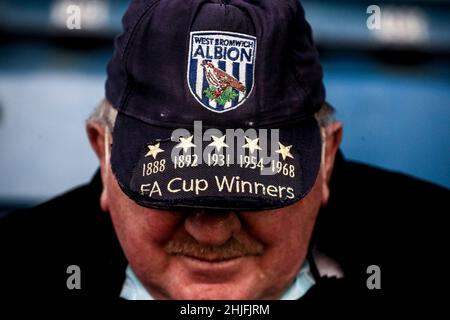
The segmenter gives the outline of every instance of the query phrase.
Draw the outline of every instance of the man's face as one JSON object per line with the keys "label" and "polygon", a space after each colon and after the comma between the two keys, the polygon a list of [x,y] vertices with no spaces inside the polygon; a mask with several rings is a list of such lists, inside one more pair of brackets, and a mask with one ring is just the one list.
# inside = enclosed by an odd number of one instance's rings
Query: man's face
{"label": "man's face", "polygon": [[110,213],[120,243],[133,270],[150,293],[157,299],[277,299],[291,284],[304,261],[316,217],[322,201],[322,190],[323,178],[320,172],[310,193],[302,200],[290,206],[281,209],[253,212],[189,210],[171,211],[152,209],[139,206],[123,193],[109,167],[103,164],[102,175],[104,186],[102,197],[102,208]]}

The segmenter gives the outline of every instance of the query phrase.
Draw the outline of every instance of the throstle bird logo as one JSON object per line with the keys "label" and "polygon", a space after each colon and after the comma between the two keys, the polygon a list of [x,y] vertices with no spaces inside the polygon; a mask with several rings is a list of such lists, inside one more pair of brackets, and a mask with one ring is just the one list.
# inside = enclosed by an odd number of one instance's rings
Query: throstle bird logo
{"label": "throstle bird logo", "polygon": [[256,38],[252,36],[237,33],[216,31],[196,31],[190,33],[190,46],[188,64],[188,74],[187,78],[190,91],[199,103],[204,107],[212,111],[220,113],[235,109],[241,105],[250,94],[253,88],[254,69],[254,65],[256,53]]}
{"label": "throstle bird logo", "polygon": [[245,86],[238,80],[234,77],[228,74],[222,70],[216,67],[210,62],[204,59],[201,64],[205,71],[207,81],[210,87],[203,92],[206,96],[222,105],[232,100],[238,95],[233,89],[235,89],[241,92],[245,92],[246,90]]}

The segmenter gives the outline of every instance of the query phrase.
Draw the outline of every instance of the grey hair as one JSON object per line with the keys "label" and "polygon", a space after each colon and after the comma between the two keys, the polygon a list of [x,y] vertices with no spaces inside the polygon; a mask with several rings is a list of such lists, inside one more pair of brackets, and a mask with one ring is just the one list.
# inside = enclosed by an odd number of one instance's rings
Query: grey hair
{"label": "grey hair", "polygon": [[315,116],[319,124],[322,128],[337,121],[335,108],[327,102],[324,102],[318,112],[316,112]]}
{"label": "grey hair", "polygon": [[[113,108],[111,104],[104,98],[98,105],[92,113],[87,120],[87,122],[95,122],[103,125],[108,128],[110,132],[113,132],[115,120],[117,115],[117,110]],[[335,110],[333,106],[326,102],[324,102],[319,111],[315,115],[316,118],[319,124],[322,128],[332,123],[336,122]]]}
{"label": "grey hair", "polygon": [[117,114],[117,110],[113,108],[111,104],[104,98],[97,106],[88,118],[86,122],[88,123],[93,122],[100,124],[108,128],[111,133],[113,132],[115,122]]}

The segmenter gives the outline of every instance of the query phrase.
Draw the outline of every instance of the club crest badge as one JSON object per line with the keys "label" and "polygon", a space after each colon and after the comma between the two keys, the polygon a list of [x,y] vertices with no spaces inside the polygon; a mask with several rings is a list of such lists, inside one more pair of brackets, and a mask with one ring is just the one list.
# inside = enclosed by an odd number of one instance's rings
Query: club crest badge
{"label": "club crest badge", "polygon": [[254,70],[257,42],[255,37],[238,33],[218,31],[195,31],[190,33],[190,39],[189,54],[187,76],[188,85],[191,93],[201,105],[211,111],[221,113],[235,109],[240,106],[251,93],[253,88],[254,80]]}

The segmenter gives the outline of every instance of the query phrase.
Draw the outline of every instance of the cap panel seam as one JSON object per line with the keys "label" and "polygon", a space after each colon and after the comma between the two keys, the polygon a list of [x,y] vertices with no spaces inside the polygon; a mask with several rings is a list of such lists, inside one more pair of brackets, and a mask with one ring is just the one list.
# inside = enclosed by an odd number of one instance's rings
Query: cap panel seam
{"label": "cap panel seam", "polygon": [[142,21],[143,19],[153,6],[154,6],[161,1],[159,0],[155,0],[155,1],[148,4],[147,5],[147,6],[138,18],[134,25],[133,25],[129,34],[127,42],[123,49],[121,53],[121,58],[126,61],[128,55],[126,56],[128,48],[129,48],[130,44],[133,40],[136,30]]}

